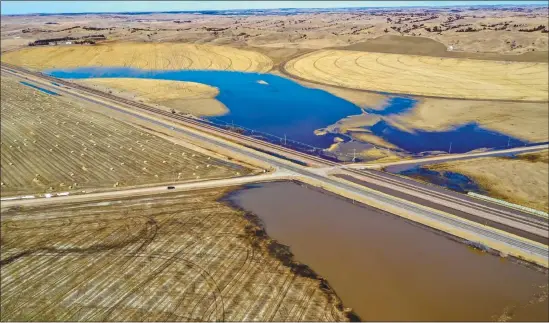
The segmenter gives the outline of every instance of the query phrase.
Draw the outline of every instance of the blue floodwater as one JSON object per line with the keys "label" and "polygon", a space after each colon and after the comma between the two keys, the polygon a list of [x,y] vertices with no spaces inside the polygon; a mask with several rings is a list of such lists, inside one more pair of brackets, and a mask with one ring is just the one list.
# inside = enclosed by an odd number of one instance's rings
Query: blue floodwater
{"label": "blue floodwater", "polygon": [[419,178],[434,184],[445,187],[458,192],[465,193],[470,192],[483,193],[483,191],[476,182],[462,174],[453,172],[446,171],[440,172],[420,167],[414,167],[414,168],[399,172],[399,174],[415,178]]}
{"label": "blue floodwater", "polygon": [[387,116],[395,114],[400,114],[406,112],[410,110],[414,107],[417,102],[415,99],[407,97],[391,97],[388,101],[388,103],[383,110],[368,109],[364,109],[364,111],[370,114],[374,114],[382,116]]}
{"label": "blue floodwater", "polygon": [[48,94],[53,95],[59,96],[59,94],[55,92],[48,90],[32,84],[25,81],[20,81],[20,83],[38,90]]}
{"label": "blue floodwater", "polygon": [[[79,79],[90,78],[106,78],[123,77],[188,81],[206,84],[219,88],[220,92],[216,98],[228,107],[229,113],[225,115],[207,118],[212,122],[225,127],[233,125],[243,133],[272,142],[282,143],[285,135],[291,143],[290,145],[301,150],[310,148],[294,142],[296,141],[319,148],[328,148],[334,141],[334,137],[339,137],[346,141],[350,140],[346,135],[330,134],[315,136],[314,131],[333,124],[346,117],[363,113],[358,106],[324,91],[305,87],[291,80],[271,74],[249,73],[225,71],[204,71],[192,70],[160,71],[125,68],[83,67],[85,68],[50,70],[48,74],[55,77]],[[455,153],[462,153],[481,148],[501,148],[521,146],[527,142],[493,131],[487,130],[474,123],[465,124],[448,131],[428,131],[420,130],[409,132],[396,128],[383,119],[366,129],[403,150],[412,153],[419,153],[431,151],[443,151]],[[412,97],[392,96],[383,110],[364,109],[364,112],[385,117],[406,112],[415,107],[416,101]],[[268,84],[258,83],[260,80]]]}
{"label": "blue floodwater", "polygon": [[[361,109],[353,104],[324,91],[308,88],[285,78],[270,74],[248,73],[224,71],[201,71],[193,70],[171,71],[153,71],[124,68],[78,68],[66,70],[55,70],[46,72],[53,77],[80,79],[89,78],[125,77],[189,81],[206,84],[219,88],[220,92],[217,99],[227,106],[230,111],[228,114],[209,119],[230,124],[272,134],[283,138],[285,134],[289,139],[320,148],[328,148],[336,135],[330,134],[319,136],[315,135],[314,131],[332,124],[347,116],[361,114]],[[259,84],[260,79],[269,84]]]}
{"label": "blue floodwater", "polygon": [[462,153],[481,148],[501,148],[522,146],[527,143],[521,140],[493,131],[487,130],[474,123],[468,123],[447,131],[431,131],[417,130],[413,132],[407,132],[396,127],[382,120],[372,126],[367,128],[374,134],[406,151],[413,153],[419,153],[429,151],[442,151],[454,153]]}

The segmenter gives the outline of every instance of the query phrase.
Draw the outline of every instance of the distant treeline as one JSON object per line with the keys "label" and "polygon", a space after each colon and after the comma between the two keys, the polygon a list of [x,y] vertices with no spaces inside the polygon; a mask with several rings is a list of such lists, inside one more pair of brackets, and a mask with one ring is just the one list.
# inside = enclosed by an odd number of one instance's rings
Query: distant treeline
{"label": "distant treeline", "polygon": [[468,27],[466,28],[461,29],[455,31],[457,32],[476,32],[480,31],[480,29],[476,29],[471,27]]}
{"label": "distant treeline", "polygon": [[106,40],[106,38],[104,34],[96,34],[94,35],[89,35],[83,36],[80,38],[87,39],[104,40]]}
{"label": "distant treeline", "polygon": [[53,38],[47,39],[37,40],[33,42],[29,43],[29,46],[36,46],[47,45],[52,42],[64,42],[68,41],[77,40],[77,38],[71,37],[63,37],[61,38]]}
{"label": "distant treeline", "polygon": [[84,26],[86,27],[81,27],[85,30],[112,30],[116,29],[113,27],[109,28],[95,27],[90,27]]}
{"label": "distant treeline", "polygon": [[37,40],[28,44],[28,46],[41,46],[48,45],[51,43],[63,42],[74,41],[74,44],[95,44],[95,41],[100,40],[106,40],[105,35],[101,34],[93,35],[84,36],[80,38],[70,37],[54,38]]}
{"label": "distant treeline", "polygon": [[34,28],[36,29],[27,28],[22,30],[22,33],[29,33],[34,31],[37,32],[59,32],[66,31],[78,28],[80,28],[80,26],[73,26],[75,27],[71,27],[63,29],[55,30],[38,29]]}
{"label": "distant treeline", "polygon": [[204,27],[202,28],[206,30],[207,31],[212,31],[216,32],[226,30],[230,28],[226,27],[228,28],[222,28],[208,27]]}
{"label": "distant treeline", "polygon": [[86,40],[79,41],[75,41],[74,44],[88,44],[92,45],[97,43],[95,41],[90,39],[86,39]]}
{"label": "distant treeline", "polygon": [[543,25],[539,25],[539,26],[529,29],[519,29],[520,32],[533,32],[538,31],[547,32],[547,30],[545,26]]}

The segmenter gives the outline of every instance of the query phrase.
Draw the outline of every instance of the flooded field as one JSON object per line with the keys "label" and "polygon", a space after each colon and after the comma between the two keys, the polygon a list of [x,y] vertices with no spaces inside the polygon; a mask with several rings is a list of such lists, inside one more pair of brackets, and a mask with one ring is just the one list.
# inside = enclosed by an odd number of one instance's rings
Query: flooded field
{"label": "flooded field", "polygon": [[475,123],[464,124],[445,131],[435,131],[417,130],[409,132],[401,129],[383,120],[381,120],[372,126],[367,128],[375,135],[391,143],[408,152],[415,153],[420,153],[430,151],[439,151],[451,153],[463,153],[482,148],[510,148],[520,146],[524,146],[527,142],[512,137],[498,132],[485,129]]}
{"label": "flooded field", "polygon": [[54,95],[58,96],[59,94],[55,92],[45,89],[24,81],[19,82],[22,84],[38,90],[47,94]]}
{"label": "flooded field", "polygon": [[449,171],[437,171],[417,166],[400,172],[399,174],[420,180],[432,183],[436,185],[442,186],[461,193],[473,192],[481,194],[485,191],[472,179],[462,174]]}
{"label": "flooded field", "polygon": [[304,87],[295,82],[279,76],[267,74],[219,71],[193,71],[189,70],[171,71],[153,71],[122,68],[82,68],[73,70],[61,70],[50,72],[51,76],[74,78],[107,77],[127,77],[190,81],[209,85],[219,88],[220,92],[216,98],[230,110],[228,114],[207,119],[215,121],[252,129],[258,131],[275,135],[282,138],[286,135],[287,138],[320,148],[328,148],[333,142],[333,136],[317,136],[313,131],[334,123],[347,116],[362,113],[361,109],[353,104],[324,91]]}
{"label": "flooded field", "polygon": [[264,222],[269,236],[290,247],[297,261],[301,261],[326,278],[346,306],[352,307],[362,320],[467,321],[506,320],[548,321],[549,317],[547,295],[547,273],[515,262],[477,251],[438,233],[379,210],[350,203],[337,197],[292,183],[280,182],[253,186],[235,193],[229,197],[232,202],[258,215]]}
{"label": "flooded field", "polygon": [[[276,141],[285,142],[289,140],[322,149],[329,148],[337,137],[345,141],[350,140],[347,136],[339,133],[315,134],[315,130],[322,129],[350,116],[365,113],[383,117],[407,113],[415,107],[417,101],[410,97],[385,93],[389,98],[383,109],[365,108],[364,110],[350,102],[324,91],[303,86],[289,79],[271,74],[222,71],[186,70],[144,70],[128,68],[87,67],[83,68],[50,70],[47,73],[55,77],[79,79],[94,78],[118,78],[123,77],[185,81],[206,84],[218,88],[220,92],[216,98],[230,110],[226,115],[207,118],[213,122],[226,126],[234,125],[242,130],[254,130],[249,134],[260,138],[267,136],[270,142]],[[524,145],[525,142],[498,132],[487,130],[474,123],[459,125],[445,131],[432,132],[420,130],[404,131],[383,119],[373,125],[365,127],[367,131],[409,153],[418,153],[432,151],[441,151],[459,153],[482,148],[511,147]]]}

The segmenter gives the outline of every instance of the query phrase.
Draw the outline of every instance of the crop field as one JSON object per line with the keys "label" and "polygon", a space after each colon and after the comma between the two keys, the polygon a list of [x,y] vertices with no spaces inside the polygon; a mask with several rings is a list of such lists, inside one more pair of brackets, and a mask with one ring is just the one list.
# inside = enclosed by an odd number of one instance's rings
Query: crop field
{"label": "crop field", "polygon": [[158,196],[73,204],[17,210],[4,210],[1,219],[1,274],[2,294],[0,310],[2,321],[347,321],[350,316],[328,284],[307,267],[294,262],[289,250],[268,238],[254,216],[238,210],[217,200],[228,192],[222,189],[165,194]]}
{"label": "crop field", "polygon": [[3,54],[1,59],[5,62],[33,69],[40,70],[55,68],[72,68],[89,66],[98,67],[125,67],[158,70],[198,69],[203,70],[223,70],[257,72],[266,72],[270,70],[273,64],[271,59],[264,55],[256,52],[237,49],[223,46],[202,45],[175,43],[108,43],[91,46],[65,46],[31,47],[16,51]]}
{"label": "crop field", "polygon": [[101,90],[106,92],[110,91],[116,95],[151,104],[155,104],[184,113],[190,113],[197,116],[202,116],[221,115],[227,113],[228,109],[219,101],[214,98],[220,93],[217,88],[204,84],[192,82],[147,79],[127,78],[97,78],[78,80],[77,82],[87,86]]}
{"label": "crop field", "polygon": [[548,63],[534,63],[490,61],[450,58],[442,58],[422,56],[338,50],[320,50],[295,58],[284,65],[287,72],[297,77],[310,81],[356,89],[439,97],[478,99],[548,101]]}
{"label": "crop field", "polygon": [[251,169],[237,164],[233,164],[186,148],[102,114],[90,111],[84,106],[59,96],[46,94],[21,84],[15,80],[3,75],[1,82],[1,165],[2,179],[1,188],[2,196],[35,193],[60,192],[96,188],[123,187],[155,183],[161,183],[211,178],[221,178],[238,176],[250,173]]}

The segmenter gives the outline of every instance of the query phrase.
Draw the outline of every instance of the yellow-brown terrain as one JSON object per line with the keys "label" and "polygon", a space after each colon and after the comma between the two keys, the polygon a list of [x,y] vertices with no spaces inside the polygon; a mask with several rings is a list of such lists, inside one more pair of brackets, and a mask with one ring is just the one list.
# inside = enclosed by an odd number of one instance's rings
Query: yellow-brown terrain
{"label": "yellow-brown terrain", "polygon": [[175,110],[175,112],[188,113],[199,116],[221,115],[228,112],[226,106],[214,98],[220,93],[217,88],[204,84],[192,82],[146,79],[122,78],[98,78],[94,79],[84,79],[76,82],[107,92],[130,99],[160,106]]}
{"label": "yellow-brown terrain", "polygon": [[423,56],[336,50],[321,50],[295,58],[287,63],[284,67],[287,72],[299,78],[320,83],[362,90],[440,97],[495,100],[507,100],[548,101],[548,63],[531,63],[488,61],[450,58],[439,58]]}
{"label": "yellow-brown terrain", "polygon": [[537,153],[527,153],[518,155],[514,158],[489,157],[470,160],[455,161],[438,164],[428,165],[428,168],[439,171],[449,171],[461,173],[471,178],[476,182],[492,196],[498,198],[517,204],[548,212],[549,210],[549,197],[548,193],[549,185],[549,171],[548,150]]}
{"label": "yellow-brown terrain", "polygon": [[165,183],[212,178],[220,178],[238,176],[250,173],[251,169],[238,165],[231,165],[216,158],[176,144],[135,127],[102,114],[91,111],[85,106],[60,96],[49,95],[19,83],[12,78],[3,75],[1,81],[1,104],[2,108],[1,129],[1,161],[2,179],[1,188],[2,196],[41,193],[74,191],[104,188],[117,188],[156,183]]}
{"label": "yellow-brown terrain", "polygon": [[[82,67],[124,67],[155,70],[215,70],[277,74],[309,87],[324,90],[364,108],[382,110],[392,94],[410,95],[419,100],[414,109],[400,115],[382,116],[365,113],[342,120],[319,131],[347,132],[361,142],[355,147],[377,146],[363,151],[337,142],[329,150],[387,162],[411,157],[363,128],[383,119],[402,129],[446,130],[469,121],[529,142],[548,141],[548,15],[546,5],[521,8],[426,8],[279,12],[225,15],[184,13],[1,16],[1,61],[38,71]],[[177,190],[153,196],[129,197],[60,204],[53,197],[46,206],[3,207],[1,214],[1,286],[0,321],[347,321],[357,319],[324,278],[293,258],[289,248],[270,238],[258,217],[239,209],[224,199],[236,188],[184,191]],[[42,93],[2,73],[1,88],[1,197],[60,192],[82,193],[256,174],[255,167],[222,155],[212,143],[196,148],[195,141],[166,128],[141,120],[97,106]],[[516,159],[484,158],[429,165],[432,169],[459,172],[472,178],[494,197],[548,211],[548,164],[546,152],[520,155]],[[115,78],[78,80],[73,82],[179,113],[207,116],[226,114],[229,109],[215,99],[220,90],[206,84],[146,79]],[[520,304],[510,304],[496,320],[510,320],[518,310],[531,313]],[[547,300],[547,285],[527,303],[539,307]],[[390,311],[390,294],[400,289],[397,274],[384,291]],[[43,46],[28,46],[32,41],[71,37],[71,41],[53,41]],[[74,41],[97,38],[95,44],[79,44]],[[401,263],[384,253],[382,261]],[[345,264],[346,250],[337,249]],[[407,238],[399,235],[398,249]]]}
{"label": "yellow-brown terrain", "polygon": [[211,190],[161,195],[153,198],[133,198],[47,207],[28,208],[2,212],[1,277],[2,294],[0,309],[2,321],[348,321],[349,317],[341,302],[327,283],[306,266],[293,261],[291,254],[287,248],[268,238],[255,216],[235,209],[218,201],[228,190]]}
{"label": "yellow-brown terrain", "polygon": [[124,67],[159,70],[190,69],[228,70],[235,71],[264,72],[269,71],[272,66],[272,61],[264,55],[255,52],[223,46],[200,45],[176,43],[106,43],[93,46],[53,46],[31,47],[16,51],[3,54],[1,60],[5,62],[37,70],[56,68],[69,68],[90,66],[95,67]]}

